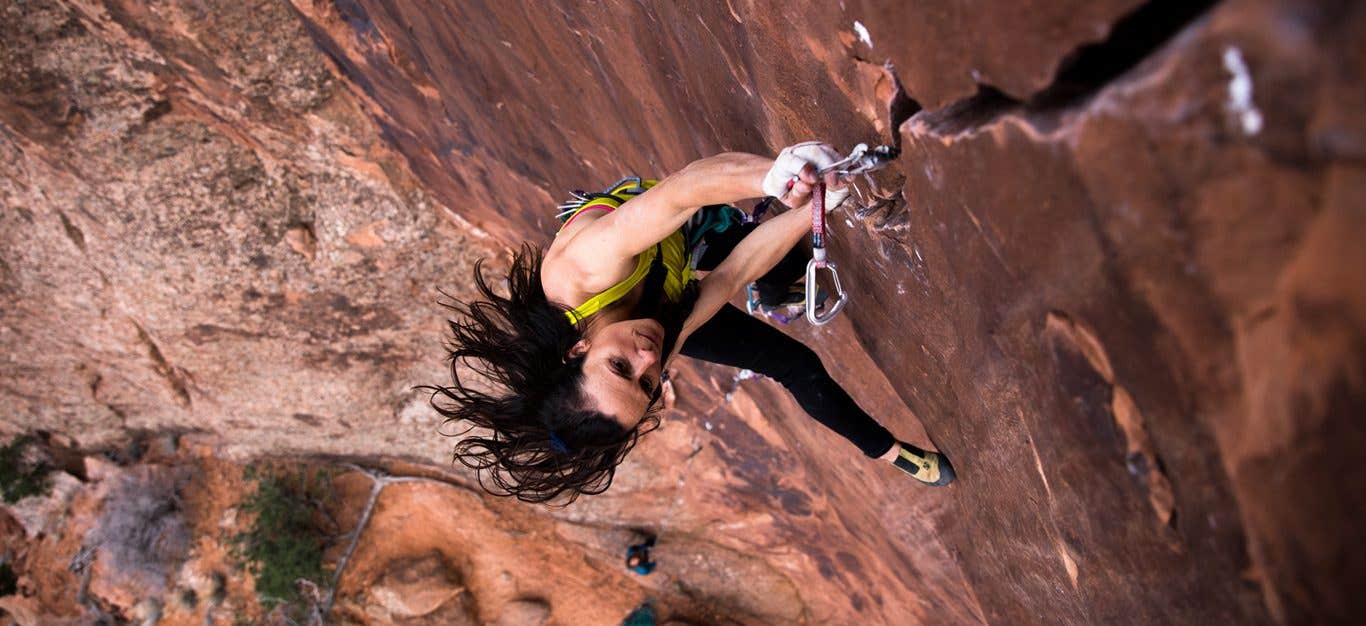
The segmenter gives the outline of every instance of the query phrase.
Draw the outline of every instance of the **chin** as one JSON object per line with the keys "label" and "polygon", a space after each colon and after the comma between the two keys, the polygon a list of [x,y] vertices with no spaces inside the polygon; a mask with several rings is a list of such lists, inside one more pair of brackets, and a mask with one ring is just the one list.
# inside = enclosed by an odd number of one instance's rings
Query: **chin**
{"label": "chin", "polygon": [[664,330],[664,337],[661,346],[661,355],[666,355],[672,354],[674,346],[685,322],[690,314],[697,299],[698,289],[696,281],[692,281],[686,288],[680,302],[660,302],[652,306],[638,306],[633,317],[657,324]]}

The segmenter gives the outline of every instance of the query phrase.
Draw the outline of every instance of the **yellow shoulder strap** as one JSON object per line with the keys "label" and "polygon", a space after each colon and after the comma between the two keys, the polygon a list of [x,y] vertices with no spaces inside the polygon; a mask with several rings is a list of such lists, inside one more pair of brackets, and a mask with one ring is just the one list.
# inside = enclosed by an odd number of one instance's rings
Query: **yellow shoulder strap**
{"label": "yellow shoulder strap", "polygon": [[648,273],[652,262],[658,250],[657,246],[649,249],[637,256],[637,266],[632,274],[628,278],[591,298],[578,307],[565,313],[571,324],[576,324],[623,297],[642,280]]}
{"label": "yellow shoulder strap", "polygon": [[[576,324],[623,297],[641,281],[648,273],[655,256],[659,254],[659,246],[655,246],[637,256],[637,266],[631,275],[621,282],[598,294],[574,309],[565,313],[571,324]],[[659,180],[649,179],[640,180],[629,178],[623,180],[607,192],[610,196],[596,198],[584,204],[578,209],[562,224],[561,229],[574,217],[585,210],[595,207],[607,207],[614,210],[635,194],[623,194],[624,191],[638,186],[648,189],[657,184]]]}

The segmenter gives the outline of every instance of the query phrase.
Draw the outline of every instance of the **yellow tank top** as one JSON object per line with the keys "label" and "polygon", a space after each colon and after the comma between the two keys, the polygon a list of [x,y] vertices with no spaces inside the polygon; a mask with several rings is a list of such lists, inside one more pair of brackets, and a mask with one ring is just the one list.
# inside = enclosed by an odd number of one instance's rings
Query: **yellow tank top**
{"label": "yellow tank top", "polygon": [[[647,275],[656,256],[661,253],[667,273],[664,285],[665,296],[672,300],[678,300],[693,275],[688,247],[682,229],[671,234],[657,245],[650,248],[638,255],[636,267],[632,274],[624,280],[596,295],[572,310],[566,312],[569,321],[576,324],[625,296]],[[588,210],[599,210],[614,211],[635,194],[625,191],[634,187],[634,181],[624,182],[603,195],[585,203],[571,214],[561,226],[561,230],[580,214]],[[647,189],[657,184],[658,180],[642,180],[640,186]]]}

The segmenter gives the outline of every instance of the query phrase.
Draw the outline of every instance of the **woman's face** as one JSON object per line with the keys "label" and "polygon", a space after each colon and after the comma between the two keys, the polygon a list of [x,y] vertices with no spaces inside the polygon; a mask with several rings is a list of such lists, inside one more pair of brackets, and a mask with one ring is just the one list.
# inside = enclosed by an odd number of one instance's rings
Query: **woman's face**
{"label": "woman's face", "polygon": [[634,428],[644,416],[653,400],[657,398],[661,383],[662,361],[661,349],[665,334],[664,326],[652,319],[633,319],[613,323],[593,330],[575,345],[568,354],[572,357],[584,356],[584,381],[582,390],[598,410],[614,418],[627,430]]}

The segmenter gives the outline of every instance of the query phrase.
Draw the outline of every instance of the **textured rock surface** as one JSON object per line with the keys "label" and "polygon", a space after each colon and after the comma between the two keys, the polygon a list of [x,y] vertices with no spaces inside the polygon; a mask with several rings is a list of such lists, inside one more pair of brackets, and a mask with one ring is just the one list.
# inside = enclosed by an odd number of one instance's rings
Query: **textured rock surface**
{"label": "textured rock surface", "polygon": [[531,626],[539,626],[545,623],[550,613],[548,605],[543,602],[535,600],[517,600],[506,604],[496,623],[500,626],[522,625]]}
{"label": "textured rock surface", "polygon": [[402,559],[389,564],[385,573],[365,591],[388,615],[399,618],[423,617],[431,614],[462,592],[458,577],[437,553],[412,559]]}
{"label": "textured rock surface", "polygon": [[406,389],[437,363],[439,320],[432,314],[436,288],[469,271],[461,248],[469,245],[378,138],[370,121],[345,94],[287,6],[269,2],[90,6],[29,2],[5,6],[4,142],[0,142],[0,195],[3,199],[3,382],[16,427],[56,427],[94,443],[127,428],[203,429],[229,434],[228,440],[255,451],[319,450],[369,454],[386,439],[403,452],[438,459],[444,447]]}
{"label": "textured rock surface", "polygon": [[[688,367],[679,378],[680,409],[633,454],[610,492],[563,509],[531,512],[462,491],[457,503],[415,484],[385,490],[414,513],[381,517],[396,545],[358,549],[357,581],[373,580],[388,562],[447,546],[467,576],[495,581],[504,534],[557,576],[597,581],[579,592],[520,588],[528,573],[476,600],[483,620],[530,592],[548,600],[553,622],[615,621],[645,594],[664,599],[681,617],[754,623],[1345,623],[1366,613],[1355,587],[1366,575],[1358,528],[1363,511],[1366,392],[1366,170],[1366,11],[1359,3],[1228,0],[1216,4],[1160,2],[945,3],[608,3],[530,10],[513,3],[278,2],[106,2],[8,4],[0,28],[0,238],[0,391],[13,416],[6,428],[60,430],[92,446],[132,428],[212,430],[232,453],[316,452],[397,456],[440,465],[447,447],[410,385],[441,379],[434,287],[467,294],[470,259],[548,232],[550,208],[567,188],[603,186],[625,173],[667,173],[702,155],[728,149],[765,153],[814,136],[845,146],[899,136],[905,150],[896,165],[859,184],[859,207],[835,221],[834,257],[855,300],[836,325],[789,329],[817,348],[849,390],[900,436],[949,451],[962,477],[955,487],[927,492],[834,440],[768,381],[740,381],[726,368]],[[658,573],[628,579],[616,564],[633,526],[660,532]],[[628,589],[596,604],[589,590],[606,584]]]}

